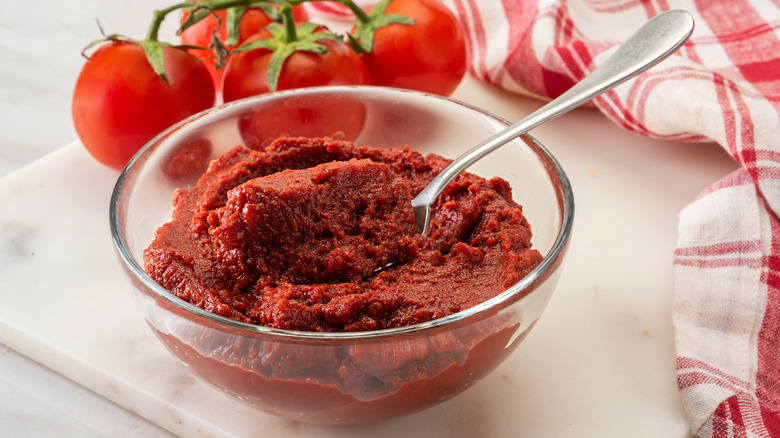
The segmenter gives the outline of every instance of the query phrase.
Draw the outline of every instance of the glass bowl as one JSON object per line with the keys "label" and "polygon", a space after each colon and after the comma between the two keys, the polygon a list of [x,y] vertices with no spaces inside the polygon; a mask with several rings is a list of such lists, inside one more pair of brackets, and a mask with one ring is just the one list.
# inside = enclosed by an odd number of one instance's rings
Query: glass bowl
{"label": "glass bowl", "polygon": [[495,369],[523,340],[542,313],[557,283],[572,228],[573,199],[569,181],[557,161],[540,143],[527,136],[514,140],[472,166],[469,171],[484,177],[500,176],[511,184],[515,201],[522,205],[533,232],[533,244],[545,258],[538,267],[504,292],[474,307],[440,319],[406,327],[364,332],[321,333],[280,330],[238,322],[212,314],[172,295],[144,273],[142,255],[158,227],[170,220],[175,190],[192,186],[211,161],[241,142],[262,146],[280,135],[327,136],[377,147],[393,147],[406,144],[418,151],[452,158],[508,125],[506,121],[480,109],[451,99],[399,89],[368,87],[323,87],[281,92],[233,102],[202,112],[166,130],[142,149],[123,170],[115,186],[110,206],[110,225],[115,246],[147,322],[159,340],[195,375],[222,391],[258,409],[293,420],[325,424],[363,423],[400,416],[434,406],[464,391]]}

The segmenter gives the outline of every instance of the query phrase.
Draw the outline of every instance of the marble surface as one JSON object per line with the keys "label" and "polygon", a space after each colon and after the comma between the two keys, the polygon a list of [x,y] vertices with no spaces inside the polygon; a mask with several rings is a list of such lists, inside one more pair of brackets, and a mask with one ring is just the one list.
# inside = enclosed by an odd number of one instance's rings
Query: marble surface
{"label": "marble surface", "polygon": [[[107,31],[142,34],[154,8],[169,2],[145,0],[128,3],[79,0],[67,2],[34,0],[7,3],[0,18],[0,179],[0,415],[0,436],[247,436],[261,429],[271,436],[349,437],[354,436],[502,437],[511,436],[595,436],[684,437],[690,434],[676,392],[671,306],[673,282],[672,255],[676,238],[677,211],[704,189],[736,167],[715,144],[685,144],[652,140],[618,129],[597,112],[583,108],[533,132],[558,157],[573,183],[577,206],[574,234],[563,276],[547,310],[525,343],[495,372],[463,394],[425,412],[377,424],[345,428],[294,423],[250,410],[193,378],[153,338],[134,303],[111,246],[107,222],[108,198],[117,173],[94,162],[78,143],[70,119],[70,92],[82,63],[80,48],[99,35],[93,20],[99,17]],[[468,78],[453,96],[515,121],[532,111],[540,102],[501,92]]]}
{"label": "marble surface", "polygon": [[[132,2],[81,0],[58,2],[50,0],[26,0],[22,2],[4,2],[0,22],[0,173],[0,182],[6,176],[75,140],[76,136],[70,117],[70,105],[72,88],[84,60],[80,55],[81,49],[89,42],[101,36],[94,19],[99,18],[106,27],[117,31],[138,34],[143,32],[154,8],[169,4],[163,1],[144,0]],[[35,436],[78,436],[82,437],[137,436],[166,437],[170,433],[55,371],[32,360],[0,342],[0,437]],[[0,227],[0,268],[4,273],[16,256],[13,249],[18,236],[8,232],[3,221]],[[10,290],[8,281],[0,280],[1,293],[26,291]],[[0,322],[0,337],[4,337],[6,327]]]}

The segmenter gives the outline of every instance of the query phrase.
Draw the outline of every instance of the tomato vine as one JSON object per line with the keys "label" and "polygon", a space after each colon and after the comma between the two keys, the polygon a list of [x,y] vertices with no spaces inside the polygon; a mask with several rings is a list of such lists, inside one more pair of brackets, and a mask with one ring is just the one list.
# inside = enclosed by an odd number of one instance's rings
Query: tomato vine
{"label": "tomato vine", "polygon": [[[141,40],[117,34],[107,35],[98,22],[103,39],[88,44],[82,53],[87,59],[74,88],[72,111],[75,127],[84,146],[100,161],[112,167],[120,167],[151,138],[175,122],[212,106],[221,94],[223,102],[283,89],[332,85],[375,85],[403,88],[444,95],[451,94],[466,71],[466,53],[463,30],[459,21],[449,9],[438,0],[382,0],[366,12],[352,0],[318,0],[340,3],[355,15],[352,29],[344,35],[334,33],[324,26],[308,20],[305,4],[311,0],[179,0],[174,4],[154,11],[145,36]],[[161,41],[160,32],[163,22],[178,10],[178,44]],[[99,45],[90,56],[86,52]]]}
{"label": "tomato vine", "polygon": [[[284,61],[295,51],[304,51],[319,54],[327,53],[328,47],[316,42],[325,39],[343,42],[343,36],[329,32],[312,33],[317,26],[311,23],[296,25],[291,8],[313,0],[205,0],[180,2],[153,12],[153,19],[143,40],[132,39],[118,34],[106,35],[102,29],[103,38],[89,44],[84,50],[106,41],[126,41],[138,44],[144,49],[149,63],[155,72],[169,84],[169,81],[165,74],[163,48],[172,44],[159,41],[159,31],[163,22],[170,13],[177,11],[185,11],[186,17],[176,32],[180,34],[192,26],[219,10],[227,10],[227,20],[223,24],[218,16],[219,26],[227,27],[227,38],[224,42],[216,35],[219,28],[215,29],[209,47],[182,45],[175,45],[182,48],[212,51],[217,69],[224,67],[226,58],[232,53],[261,48],[272,50],[276,53],[268,71],[269,84],[274,92]],[[355,32],[346,35],[351,46],[358,53],[367,53],[371,51],[374,33],[379,29],[390,24],[397,23],[411,25],[415,19],[397,14],[383,14],[391,0],[382,0],[370,12],[366,12],[352,0],[325,0],[339,3],[347,7],[355,16]],[[266,28],[273,35],[272,39],[257,41],[244,45],[240,45],[231,50],[227,47],[238,45],[240,21],[244,12],[251,7],[257,7],[263,10],[273,22]]]}

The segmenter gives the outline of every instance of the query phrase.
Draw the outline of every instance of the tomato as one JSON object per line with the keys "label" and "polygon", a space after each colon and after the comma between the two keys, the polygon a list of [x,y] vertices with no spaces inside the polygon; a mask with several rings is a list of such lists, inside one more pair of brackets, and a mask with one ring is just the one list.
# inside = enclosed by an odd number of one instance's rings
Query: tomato
{"label": "tomato", "polygon": [[272,101],[239,118],[239,132],[246,147],[258,150],[263,148],[276,138],[284,136],[315,137],[329,137],[334,139],[355,141],[362,131],[367,117],[367,110],[363,102],[351,97],[339,95],[322,95],[315,94],[307,96],[291,96],[286,99]]}
{"label": "tomato", "polygon": [[[223,9],[215,11],[216,15],[210,14],[181,33],[180,38],[181,44],[208,48],[211,44],[213,32],[217,29],[217,35],[224,44],[227,40],[227,10]],[[272,22],[271,18],[261,9],[257,7],[251,7],[246,9],[242,15],[239,26],[239,34],[238,43],[240,44]],[[213,77],[215,88],[221,90],[223,70],[215,68],[215,59],[213,53],[207,50],[190,49],[190,53],[202,60]],[[293,16],[296,22],[308,21],[309,17],[306,8],[301,4],[293,7]],[[187,11],[182,16],[182,22],[187,18]]]}
{"label": "tomato", "polygon": [[[298,50],[293,53],[284,61],[275,91],[289,89],[313,86],[338,85],[368,85],[370,81],[369,75],[359,57],[349,45],[328,39],[321,39],[316,42],[328,48],[327,53],[321,54]],[[225,69],[223,81],[223,95],[225,102],[273,91],[269,84],[267,71],[274,51],[264,48],[258,48],[233,54]],[[264,30],[248,39],[245,44],[262,39],[271,38],[271,34]],[[325,32],[324,27],[312,33]]]}
{"label": "tomato", "polygon": [[72,103],[72,115],[76,131],[85,147],[99,162],[116,169],[121,169],[138,150],[155,136],[176,122],[212,106],[215,100],[215,93],[211,77],[205,66],[185,50],[167,46],[163,48],[165,71],[170,85],[157,75],[149,63],[141,46],[132,42],[115,41],[101,45],[85,63],[75,85]]}
{"label": "tomato", "polygon": [[409,17],[415,20],[414,24],[393,23],[375,30],[372,51],[360,55],[369,72],[373,85],[397,87],[416,90],[448,96],[457,88],[467,70],[467,58],[465,33],[460,23],[452,12],[438,0],[391,0],[384,14],[398,14]]}

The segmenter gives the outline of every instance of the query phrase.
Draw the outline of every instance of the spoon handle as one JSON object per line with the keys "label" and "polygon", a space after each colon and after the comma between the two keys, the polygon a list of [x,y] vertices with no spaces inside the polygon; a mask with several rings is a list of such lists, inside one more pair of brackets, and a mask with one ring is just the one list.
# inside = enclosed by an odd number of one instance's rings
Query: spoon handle
{"label": "spoon handle", "polygon": [[670,10],[653,18],[639,29],[600,66],[557,98],[551,101],[523,119],[474,147],[456,159],[438,175],[413,199],[412,203],[415,213],[417,231],[423,235],[427,234],[430,224],[430,215],[431,207],[446,186],[466,168],[492,151],[541,124],[559,116],[587,102],[623,82],[650,68],[673,53],[684,44],[693,31],[694,23],[692,16],[688,12],[680,10]]}

